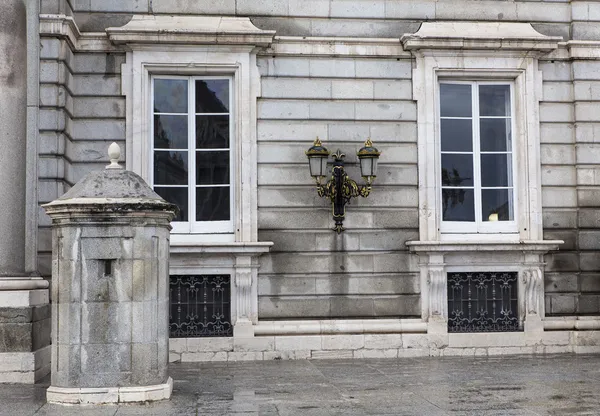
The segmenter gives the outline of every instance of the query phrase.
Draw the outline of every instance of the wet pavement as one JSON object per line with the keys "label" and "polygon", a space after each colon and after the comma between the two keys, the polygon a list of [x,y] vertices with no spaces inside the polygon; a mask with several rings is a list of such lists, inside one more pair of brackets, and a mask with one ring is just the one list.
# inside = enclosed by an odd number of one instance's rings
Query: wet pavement
{"label": "wet pavement", "polygon": [[489,416],[494,415],[600,415],[600,355],[589,356],[560,355],[539,357],[521,356],[486,358],[439,358],[282,361],[171,364],[170,373],[174,380],[173,396],[170,401],[143,405],[97,406],[62,406],[45,404],[45,392],[48,382],[35,385],[0,385],[0,415],[215,415],[311,416],[316,415],[416,415],[420,416],[463,415]]}

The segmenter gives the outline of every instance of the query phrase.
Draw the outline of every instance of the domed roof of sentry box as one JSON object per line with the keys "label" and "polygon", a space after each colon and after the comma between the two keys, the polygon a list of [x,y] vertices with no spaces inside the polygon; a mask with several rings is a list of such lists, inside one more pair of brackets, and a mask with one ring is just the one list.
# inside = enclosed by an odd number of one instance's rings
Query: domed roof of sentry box
{"label": "domed roof of sentry box", "polygon": [[103,206],[110,205],[114,206],[125,205],[131,209],[148,210],[177,211],[177,207],[173,204],[167,202],[151,189],[147,183],[136,173],[126,170],[117,162],[120,156],[120,147],[114,142],[109,148],[108,152],[111,163],[105,169],[90,172],[67,192],[56,200],[43,206],[47,211],[51,211],[55,208],[76,205],[82,206],[93,205]]}

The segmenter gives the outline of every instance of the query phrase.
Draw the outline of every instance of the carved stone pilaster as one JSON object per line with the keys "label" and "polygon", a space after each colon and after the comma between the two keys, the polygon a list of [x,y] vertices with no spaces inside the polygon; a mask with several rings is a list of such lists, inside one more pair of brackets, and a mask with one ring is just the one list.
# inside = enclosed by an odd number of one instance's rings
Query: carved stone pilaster
{"label": "carved stone pilaster", "polygon": [[543,307],[544,303],[543,282],[543,274],[541,268],[531,268],[523,271],[523,282],[525,289],[525,305],[526,315],[536,315],[540,317],[544,317],[544,312]]}
{"label": "carved stone pilaster", "polygon": [[253,337],[254,333],[253,324],[257,323],[258,315],[257,310],[258,306],[257,297],[257,258],[252,256],[237,256],[235,265],[234,288],[232,299],[235,303],[233,311],[234,337]]}
{"label": "carved stone pilaster", "polygon": [[252,276],[252,269],[240,268],[236,269],[235,282],[237,290],[236,302],[237,304],[237,320],[242,319],[251,320],[251,302]]}
{"label": "carved stone pilaster", "polygon": [[433,266],[435,267],[430,267],[428,272],[430,316],[436,316],[440,318],[447,318],[447,280],[445,271],[443,266]]}

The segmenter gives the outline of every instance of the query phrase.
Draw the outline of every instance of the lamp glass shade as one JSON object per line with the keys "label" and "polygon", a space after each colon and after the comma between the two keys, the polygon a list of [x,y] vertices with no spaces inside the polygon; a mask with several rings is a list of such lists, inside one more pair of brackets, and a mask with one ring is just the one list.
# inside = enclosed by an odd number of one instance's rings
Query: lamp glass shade
{"label": "lamp glass shade", "polygon": [[310,175],[316,178],[326,176],[327,157],[321,156],[309,156],[309,163]]}
{"label": "lamp glass shade", "polygon": [[361,157],[360,160],[361,176],[366,177],[375,177],[376,175],[378,158],[372,157]]}

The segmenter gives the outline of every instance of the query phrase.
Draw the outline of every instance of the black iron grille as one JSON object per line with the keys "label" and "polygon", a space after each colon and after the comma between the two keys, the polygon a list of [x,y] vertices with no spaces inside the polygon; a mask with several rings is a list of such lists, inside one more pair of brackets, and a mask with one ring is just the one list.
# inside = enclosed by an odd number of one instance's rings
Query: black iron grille
{"label": "black iron grille", "polygon": [[175,338],[182,337],[219,337],[232,336],[233,332],[231,321],[231,277],[227,275],[172,275],[170,279],[170,336]]}
{"label": "black iron grille", "polygon": [[448,332],[500,332],[519,331],[518,304],[518,272],[458,272],[456,273],[448,273]]}

